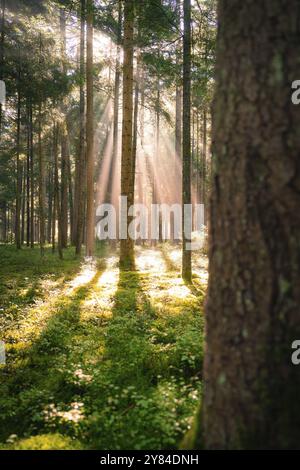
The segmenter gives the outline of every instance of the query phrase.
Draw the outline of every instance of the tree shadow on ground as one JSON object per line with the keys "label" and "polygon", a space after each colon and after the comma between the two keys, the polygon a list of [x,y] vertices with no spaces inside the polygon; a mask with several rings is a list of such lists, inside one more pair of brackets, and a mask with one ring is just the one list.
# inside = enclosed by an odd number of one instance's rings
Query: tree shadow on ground
{"label": "tree shadow on ground", "polygon": [[56,255],[52,254],[51,248],[47,247],[45,250],[45,255],[42,259],[38,250],[25,247],[21,250],[16,250],[15,246],[0,246],[0,257],[1,261],[0,272],[0,308],[3,312],[0,319],[0,324],[1,336],[5,341],[5,334],[12,326],[17,324],[20,318],[24,318],[28,309],[38,300],[45,300],[49,294],[49,289],[56,289],[58,282],[63,283],[73,277],[79,269],[79,261],[70,250],[66,251],[64,260],[59,260]]}
{"label": "tree shadow on ground", "polygon": [[176,272],[180,273],[180,268],[176,264],[171,258],[167,252],[167,250],[166,246],[162,245],[160,245],[160,251],[162,255],[162,257],[166,265],[168,271],[172,272]]}
{"label": "tree shadow on ground", "polygon": [[143,275],[137,271],[132,271],[120,270],[118,284],[113,303],[112,316],[108,326],[105,345],[105,357],[113,360],[114,370],[111,371],[116,381],[124,386],[127,383],[132,383],[132,373],[135,377],[137,383],[144,382],[148,369],[146,354],[149,349],[149,340],[151,324],[156,317],[156,311],[152,304],[144,288],[144,280]]}
{"label": "tree shadow on ground", "polygon": [[[121,270],[116,291],[113,300],[112,313],[105,332],[105,345],[101,368],[93,386],[94,390],[93,405],[95,411],[91,420],[91,426],[88,431],[91,447],[97,449],[120,449],[174,448],[177,441],[185,431],[185,420],[195,408],[189,397],[190,390],[197,390],[199,380],[196,375],[201,359],[197,357],[200,340],[196,325],[198,321],[191,311],[182,305],[175,314],[168,300],[163,311],[157,309],[155,299],[149,294],[155,287],[152,273]],[[182,422],[182,427],[175,428],[178,422]]]}
{"label": "tree shadow on ground", "polygon": [[72,401],[72,397],[80,395],[81,391],[76,385],[66,382],[65,371],[60,369],[65,359],[67,360],[76,336],[80,335],[82,327],[80,323],[81,306],[105,269],[103,262],[89,283],[78,287],[68,296],[60,295],[51,308],[53,313],[38,338],[20,354],[20,351],[16,351],[18,361],[9,362],[3,371],[4,381],[0,384],[2,413],[0,419],[0,437],[2,441],[17,430],[18,435],[22,435],[29,430],[34,434],[35,428],[40,431],[43,421],[45,407],[51,403]]}

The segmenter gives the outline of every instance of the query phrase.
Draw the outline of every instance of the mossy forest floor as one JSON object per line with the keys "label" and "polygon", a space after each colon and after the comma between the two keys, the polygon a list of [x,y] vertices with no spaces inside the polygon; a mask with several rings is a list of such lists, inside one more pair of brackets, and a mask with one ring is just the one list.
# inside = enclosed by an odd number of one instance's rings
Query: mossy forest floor
{"label": "mossy forest floor", "polygon": [[73,250],[66,250],[63,262],[47,248],[45,258],[40,258],[38,249],[23,248],[19,253],[14,247],[0,245],[0,339],[6,343],[6,365],[0,365],[0,449],[175,449],[190,426],[200,399],[203,337],[203,300],[207,274],[207,259],[199,253],[195,253],[193,286],[184,285],[180,277],[180,249],[170,245],[164,245],[154,248],[136,247],[137,272],[118,272],[118,255],[105,246],[98,246],[96,262],[76,259]]}

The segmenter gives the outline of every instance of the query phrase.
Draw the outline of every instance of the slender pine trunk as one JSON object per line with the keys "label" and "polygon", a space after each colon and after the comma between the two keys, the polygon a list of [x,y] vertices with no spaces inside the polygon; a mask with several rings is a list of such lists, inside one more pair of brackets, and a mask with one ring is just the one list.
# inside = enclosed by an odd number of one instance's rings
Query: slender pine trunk
{"label": "slender pine trunk", "polygon": [[45,235],[45,203],[46,199],[45,176],[45,163],[43,150],[42,145],[42,135],[41,137],[42,129],[42,109],[41,104],[39,104],[38,115],[38,147],[39,169],[39,238],[41,254],[42,256],[44,255]]}
{"label": "slender pine trunk", "polygon": [[93,0],[87,0],[87,52],[86,75],[86,94],[87,98],[86,121],[87,162],[87,199],[86,222],[86,256],[94,256],[95,234],[95,227],[94,220],[95,216],[94,197],[94,120],[93,97],[93,5]]}
{"label": "slender pine trunk", "polygon": [[27,101],[27,142],[26,165],[26,244],[29,248],[30,242],[30,111],[29,104]]}
{"label": "slender pine trunk", "polygon": [[31,248],[34,248],[35,237],[34,228],[34,192],[35,184],[34,165],[33,142],[33,111],[32,104],[30,101],[29,110],[29,123],[30,131],[29,129],[30,135],[30,244]]}
{"label": "slender pine trunk", "polygon": [[183,229],[182,232],[182,278],[187,282],[191,282],[192,278],[191,255],[191,251],[188,246],[191,241],[191,215],[189,211],[185,211],[185,205],[191,205],[191,0],[184,0],[184,28],[183,51],[183,125],[182,148],[182,161],[183,165],[182,180]]}
{"label": "slender pine trunk", "polygon": [[23,246],[25,238],[25,215],[26,195],[26,165],[24,162],[21,166],[21,177],[22,181],[21,194],[21,202],[22,200],[21,207],[22,205],[21,214],[21,246]]}
{"label": "slender pine trunk", "polygon": [[83,241],[84,227],[84,217],[86,198],[86,157],[85,134],[85,96],[84,92],[85,74],[85,24],[86,4],[85,0],[81,0],[81,9],[80,32],[80,88],[79,119],[80,123],[79,136],[79,143],[78,168],[79,173],[78,178],[78,188],[75,196],[77,199],[75,206],[77,209],[77,223],[75,224],[76,230],[76,254],[80,255]]}
{"label": "slender pine trunk", "polygon": [[[63,117],[60,133],[61,141],[61,222],[62,226],[61,227],[62,231],[61,236],[62,248],[67,248],[68,242],[68,226],[69,222],[68,217],[68,172],[69,150],[67,129],[66,116],[66,107],[64,99],[61,104],[61,109]],[[64,8],[60,8],[60,44],[62,63],[62,71],[66,73],[65,61],[66,57],[66,16]]]}
{"label": "slender pine trunk", "polygon": [[[5,24],[5,12],[6,0],[1,0],[1,28],[0,49],[0,80],[3,80],[3,75],[4,55],[4,48],[5,30],[4,32]],[[0,140],[1,142],[2,134],[2,105],[0,102]]]}
{"label": "slender pine trunk", "polygon": [[133,122],[133,133],[132,156],[132,180],[131,184],[133,188],[133,201],[135,197],[135,187],[136,165],[137,150],[138,132],[138,127],[139,105],[139,93],[140,71],[140,61],[138,55],[137,59],[136,72],[134,92],[134,108],[133,113],[134,117]]}
{"label": "slender pine trunk", "polygon": [[[20,159],[20,133],[21,111],[21,99],[20,90],[18,90],[17,107],[17,124],[16,147],[16,207],[15,230],[15,241],[17,249],[21,249],[21,204],[22,182],[22,169]],[[19,81],[20,79],[20,71],[19,73]]]}
{"label": "slender pine trunk", "polygon": [[121,0],[118,0],[118,23],[117,44],[116,69],[115,75],[114,96],[114,112],[113,135],[113,145],[112,156],[113,164],[116,165],[117,154],[118,150],[119,125],[119,118],[120,84],[121,75],[120,60],[121,47],[122,33],[122,4]]}
{"label": "slender pine trunk", "polygon": [[[133,114],[133,59],[134,49],[133,45],[134,33],[134,4],[133,0],[124,0],[124,52],[123,75],[123,114],[122,137],[122,150],[121,173],[121,195],[127,198],[127,203],[128,209],[134,202],[134,191],[132,173],[133,166],[132,162]],[[127,224],[121,222],[124,233],[120,243],[120,265],[121,269],[134,269],[134,241],[129,235],[128,231],[129,225],[132,221],[132,217],[127,217]],[[125,207],[121,207],[122,212],[125,211]]]}
{"label": "slender pine trunk", "polygon": [[[58,124],[54,123],[54,130],[53,128],[54,136],[54,188],[55,200],[54,205],[55,209],[55,213],[57,220],[57,227],[58,231],[57,238],[57,246],[60,260],[63,258],[62,243],[62,219],[61,212],[59,180],[59,171],[58,152],[59,130]],[[52,241],[52,248],[54,252],[55,246],[55,237]]]}
{"label": "slender pine trunk", "polygon": [[[180,45],[177,45],[176,54],[176,64],[178,71],[179,76],[177,77],[176,84],[175,122],[175,152],[177,157],[181,158],[182,152],[182,73],[180,65],[181,63],[181,59],[182,51]],[[180,0],[176,0],[177,13],[180,18],[181,3],[180,5]],[[180,20],[178,20],[178,27],[180,30]],[[174,163],[174,169],[176,166]]]}

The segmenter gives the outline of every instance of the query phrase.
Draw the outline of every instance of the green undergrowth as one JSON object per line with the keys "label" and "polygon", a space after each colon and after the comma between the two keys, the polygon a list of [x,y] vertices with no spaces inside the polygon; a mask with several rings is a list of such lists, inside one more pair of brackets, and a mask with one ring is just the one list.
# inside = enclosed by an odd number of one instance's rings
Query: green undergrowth
{"label": "green undergrowth", "polygon": [[[5,267],[0,274],[7,284],[2,289],[3,297],[7,299],[7,308],[10,313],[9,302],[13,302],[15,322],[27,303],[26,325],[36,322],[38,309],[44,320],[36,326],[24,329],[22,333],[13,321],[4,339],[8,341],[7,364],[0,367],[0,440],[2,449],[175,449],[191,425],[201,394],[201,376],[203,349],[203,290],[195,283],[192,290],[181,284],[176,270],[163,273],[150,271],[117,273],[116,286],[112,287],[113,281],[112,254],[100,253],[95,272],[88,281],[77,286],[69,292],[62,289],[63,284],[75,275],[80,263],[70,252],[66,253],[64,261],[60,261],[50,253],[42,261],[28,250],[18,254],[11,248],[0,248],[6,257]],[[51,275],[63,280],[61,289],[47,300],[47,293],[39,290],[39,278]],[[31,302],[23,302],[24,277],[28,277],[28,286],[37,283]],[[32,303],[37,298],[44,299],[41,305]],[[8,283],[14,286],[14,294],[8,291]]]}
{"label": "green undergrowth", "polygon": [[[38,247],[32,249],[25,247],[21,250],[16,250],[15,246],[7,245],[0,245],[0,311],[2,319],[7,323],[10,320],[19,319],[23,309],[35,303],[38,299],[42,299],[48,296],[50,290],[72,278],[78,269],[81,260],[75,257],[73,249],[64,250],[64,259],[60,261],[56,253],[52,253],[51,247],[46,247],[44,257],[40,257],[40,251]],[[6,325],[1,324],[1,327]]]}

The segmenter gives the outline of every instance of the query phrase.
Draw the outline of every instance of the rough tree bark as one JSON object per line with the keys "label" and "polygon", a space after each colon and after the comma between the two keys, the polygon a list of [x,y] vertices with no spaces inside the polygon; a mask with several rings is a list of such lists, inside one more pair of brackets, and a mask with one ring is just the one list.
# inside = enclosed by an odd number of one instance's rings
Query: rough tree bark
{"label": "rough tree bark", "polygon": [[213,117],[213,141],[214,169],[210,215],[211,232],[210,249],[210,277],[206,313],[206,352],[204,372],[205,385],[202,418],[205,448],[300,448],[300,371],[291,362],[291,343],[300,337],[300,274],[299,251],[300,229],[300,142],[299,138],[300,118],[299,108],[291,103],[291,82],[299,77],[300,35],[299,22],[299,0],[262,0],[258,2],[242,2],[235,0],[219,0],[219,29],[217,71],[217,85]]}
{"label": "rough tree bark", "polygon": [[[128,209],[134,202],[134,188],[132,174],[132,160],[133,154],[132,150],[133,130],[133,55],[134,9],[134,4],[133,0],[125,0],[124,5],[124,53],[123,76],[123,115],[122,138],[121,184],[121,195],[127,197],[127,201]],[[123,269],[134,269],[134,242],[128,235],[128,227],[132,219],[131,217],[128,217],[126,226],[127,234],[123,234],[127,237],[120,240],[120,267]]]}

